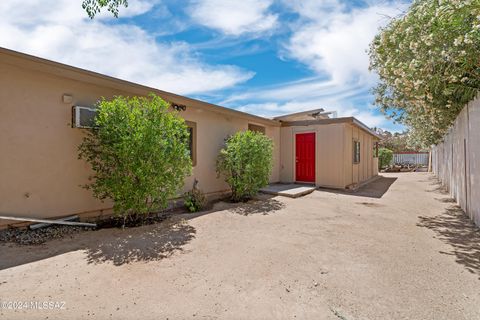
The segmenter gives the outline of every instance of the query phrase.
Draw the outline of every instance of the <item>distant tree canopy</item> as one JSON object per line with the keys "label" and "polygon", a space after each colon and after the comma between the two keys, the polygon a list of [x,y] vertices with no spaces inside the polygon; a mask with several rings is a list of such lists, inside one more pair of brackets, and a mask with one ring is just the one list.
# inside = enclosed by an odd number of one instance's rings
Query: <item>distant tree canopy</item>
{"label": "distant tree canopy", "polygon": [[379,161],[378,166],[379,164],[379,170],[384,168],[390,165],[393,159],[393,151],[386,148],[380,148],[379,151]]}
{"label": "distant tree canopy", "polygon": [[408,126],[411,134],[421,145],[428,146],[441,140],[462,108],[477,95],[480,87],[480,13],[480,0],[415,0],[405,15],[393,19],[375,38],[370,47],[370,68],[378,73],[380,80],[374,91],[376,95],[376,103],[386,115]]}
{"label": "distant tree canopy", "polygon": [[83,0],[82,4],[82,8],[87,12],[88,16],[92,19],[94,18],[96,14],[100,12],[102,8],[107,7],[107,10],[113,14],[118,19],[119,7],[121,6],[128,7],[128,0]]}
{"label": "distant tree canopy", "polygon": [[392,133],[392,132],[378,128],[375,128],[376,133],[382,137],[382,139],[379,143],[379,147],[385,148],[391,150],[396,153],[398,152],[413,151],[423,151],[424,149],[418,142],[415,138],[409,131],[399,132]]}

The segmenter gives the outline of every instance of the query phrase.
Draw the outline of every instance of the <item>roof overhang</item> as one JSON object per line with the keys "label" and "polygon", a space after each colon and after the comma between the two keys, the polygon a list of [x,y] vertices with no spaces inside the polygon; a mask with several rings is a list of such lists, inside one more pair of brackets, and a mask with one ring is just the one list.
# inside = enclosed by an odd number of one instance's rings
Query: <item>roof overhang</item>
{"label": "roof overhang", "polygon": [[306,116],[312,116],[314,119],[314,117],[322,114],[327,115],[327,114],[331,114],[331,112],[325,113],[325,110],[322,108],[317,108],[319,109],[314,109],[300,112],[287,114],[286,115],[278,116],[273,118],[274,120],[283,121],[287,121],[292,118],[305,115]]}
{"label": "roof overhang", "polygon": [[353,117],[343,117],[339,118],[322,119],[314,120],[292,121],[282,121],[282,127],[303,126],[321,125],[336,124],[346,123],[357,126],[369,134],[380,140],[382,139],[382,137],[363,123],[357,119]]}
{"label": "roof overhang", "polygon": [[127,92],[136,95],[146,95],[150,93],[154,93],[171,103],[193,107],[223,114],[229,116],[243,118],[263,125],[280,126],[279,121],[247,113],[191,98],[150,87],[87,70],[30,55],[12,50],[0,47],[0,57],[2,63],[13,65],[35,71],[42,72],[69,79],[103,86]]}

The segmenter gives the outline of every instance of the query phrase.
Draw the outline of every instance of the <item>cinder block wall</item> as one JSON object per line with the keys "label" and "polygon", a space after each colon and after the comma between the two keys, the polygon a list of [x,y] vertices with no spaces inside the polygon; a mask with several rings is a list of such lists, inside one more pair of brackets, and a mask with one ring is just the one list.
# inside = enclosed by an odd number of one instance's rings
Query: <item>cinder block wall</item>
{"label": "cinder block wall", "polygon": [[457,118],[442,142],[432,147],[432,169],[436,176],[441,180],[443,185],[447,188],[452,198],[456,200],[458,204],[477,225],[480,226],[480,115],[480,98],[478,98],[466,105]]}

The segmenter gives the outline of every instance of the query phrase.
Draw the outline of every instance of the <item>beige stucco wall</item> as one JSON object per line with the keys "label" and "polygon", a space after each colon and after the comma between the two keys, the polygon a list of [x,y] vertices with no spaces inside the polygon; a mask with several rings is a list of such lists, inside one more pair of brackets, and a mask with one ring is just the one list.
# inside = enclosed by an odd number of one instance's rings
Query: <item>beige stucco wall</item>
{"label": "beige stucco wall", "polygon": [[295,133],[315,132],[316,136],[316,148],[315,152],[316,160],[315,170],[316,180],[316,185],[320,186],[338,188],[343,188],[343,140],[343,124],[331,124],[327,125],[295,126],[281,128],[281,140],[282,142],[280,168],[280,180],[283,182],[295,182]]}
{"label": "beige stucco wall", "polygon": [[[375,161],[373,152],[374,144],[377,139],[370,134],[356,126],[349,124],[344,124],[344,173],[344,185],[347,186],[354,184],[360,184],[370,179],[378,174],[378,162]],[[353,163],[353,141],[355,140],[360,141],[361,152],[360,161],[358,164]]]}
{"label": "beige stucco wall", "polygon": [[[100,97],[110,98],[114,95],[146,95],[148,90],[124,84],[120,85],[104,80],[93,83],[88,81],[74,80],[70,71],[57,70],[55,74],[41,71],[42,67],[28,61],[18,66],[18,60],[1,57],[0,63],[0,214],[37,217],[53,217],[99,210],[111,207],[111,203],[103,203],[93,198],[90,191],[84,189],[79,186],[85,184],[90,173],[89,166],[83,161],[77,159],[77,148],[84,134],[84,130],[71,128],[71,105],[93,106]],[[180,113],[183,118],[197,123],[197,162],[192,175],[185,183],[185,189],[191,188],[194,177],[198,179],[200,188],[207,193],[215,193],[227,190],[226,184],[216,176],[215,167],[216,157],[227,136],[241,130],[246,130],[249,123],[265,126],[267,135],[273,139],[275,145],[274,158],[274,166],[271,177],[271,182],[279,180],[280,144],[280,128],[260,119],[236,113],[222,113],[201,105],[190,105],[186,102],[187,110]],[[73,103],[62,103],[62,97],[65,93],[73,96]],[[80,75],[80,79],[91,80],[91,77]],[[167,97],[171,101],[179,97]]]}
{"label": "beige stucco wall", "polygon": [[[356,126],[346,123],[334,123],[330,124],[325,124],[305,126],[290,126],[281,128],[281,142],[282,140],[280,167],[280,180],[283,182],[295,182],[295,133],[316,132],[316,185],[319,186],[333,188],[344,188],[354,183],[361,183],[377,175],[377,171],[374,167],[373,151],[374,137]],[[353,139],[356,138],[361,142],[361,160],[359,164],[353,164]]]}

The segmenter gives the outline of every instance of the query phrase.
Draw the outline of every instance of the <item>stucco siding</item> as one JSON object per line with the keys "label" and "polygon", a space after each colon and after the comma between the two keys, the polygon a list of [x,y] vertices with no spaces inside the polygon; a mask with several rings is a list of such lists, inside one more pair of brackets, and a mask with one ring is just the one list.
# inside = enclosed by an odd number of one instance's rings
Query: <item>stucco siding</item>
{"label": "stucco siding", "polygon": [[[360,180],[360,175],[359,164],[353,164],[352,159],[351,157],[350,159],[346,159],[346,161],[348,161],[352,167],[352,173],[353,171],[352,179],[353,183],[358,183]],[[356,127],[352,127],[352,140],[347,142],[346,148],[347,147],[352,150],[352,158],[353,156],[353,141],[355,140],[359,140],[360,137],[359,132],[360,130]]]}
{"label": "stucco siding", "polygon": [[294,177],[294,140],[292,127],[281,127],[281,146],[280,151],[281,155],[280,160],[280,181],[286,183],[290,182],[294,182],[295,178]]}
{"label": "stucco siding", "polygon": [[[0,214],[21,215],[36,217],[51,217],[110,209],[112,205],[109,201],[103,203],[93,198],[91,192],[80,187],[88,182],[88,177],[91,173],[89,166],[82,160],[77,159],[77,148],[86,131],[71,127],[71,109],[73,105],[92,106],[102,97],[109,99],[116,95],[146,95],[150,90],[122,85],[125,89],[118,89],[115,84],[105,80],[103,85],[86,81],[78,81],[71,78],[5,62],[6,60],[0,61],[0,190]],[[188,104],[186,99],[186,111],[179,113],[184,118],[197,124],[197,162],[192,174],[185,182],[185,187],[180,193],[191,188],[194,178],[198,179],[200,188],[208,194],[227,191],[227,186],[223,179],[217,177],[215,170],[216,157],[226,137],[238,131],[247,129],[250,122],[266,127],[266,133],[274,142],[274,166],[270,180],[274,182],[279,181],[280,155],[280,127],[258,119],[227,111],[221,113],[212,108]],[[73,103],[63,103],[62,97],[66,93],[73,97]]]}
{"label": "stucco siding", "polygon": [[0,63],[0,114],[0,148],[2,156],[0,158],[0,169],[2,177],[0,181],[0,213],[11,215],[24,215],[34,217],[48,217],[111,207],[110,203],[103,203],[93,198],[90,192],[80,187],[88,182],[90,172],[87,164],[77,159],[77,148],[84,134],[82,130],[71,128],[71,105],[62,104],[61,98],[64,93],[75,93],[75,104],[92,105],[99,96],[110,97],[114,94],[123,94],[118,91],[84,84],[18,68]]}
{"label": "stucco siding", "polygon": [[266,135],[270,137],[273,141],[274,142],[273,161],[273,167],[272,172],[270,177],[270,181],[271,183],[280,181],[280,174],[281,142],[280,127],[268,126],[266,128]]}
{"label": "stucco siding", "polygon": [[[363,130],[355,126],[349,124],[345,124],[344,135],[344,151],[345,157],[343,158],[344,162],[344,185],[347,186],[354,184],[360,184],[370,179],[378,174],[378,169],[375,167],[379,164],[374,159],[373,148],[377,139]],[[353,163],[353,141],[359,141],[361,150],[360,155],[360,163]]]}
{"label": "stucco siding", "polygon": [[344,169],[342,165],[343,161],[342,162],[344,151],[343,144],[344,124],[332,124],[330,125],[325,125],[317,127],[317,144],[318,148],[316,153],[318,158],[316,175],[317,179],[317,185],[325,187],[339,188],[343,188]]}
{"label": "stucco siding", "polygon": [[315,149],[316,163],[315,167],[316,185],[318,186],[336,188],[344,188],[344,143],[344,124],[340,123],[337,124],[281,127],[281,139],[282,143],[281,150],[281,181],[287,183],[295,181],[295,134],[299,133],[312,132],[316,133],[316,144]]}
{"label": "stucco siding", "polygon": [[344,126],[344,140],[343,144],[344,152],[343,162],[344,168],[344,177],[343,186],[347,186],[352,184],[354,179],[354,168],[352,164],[353,154],[353,148],[351,142],[353,138],[354,127],[346,124]]}

